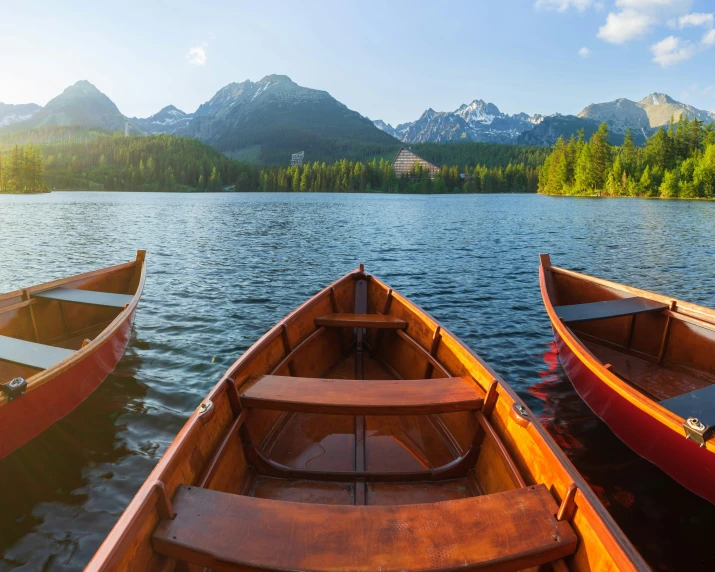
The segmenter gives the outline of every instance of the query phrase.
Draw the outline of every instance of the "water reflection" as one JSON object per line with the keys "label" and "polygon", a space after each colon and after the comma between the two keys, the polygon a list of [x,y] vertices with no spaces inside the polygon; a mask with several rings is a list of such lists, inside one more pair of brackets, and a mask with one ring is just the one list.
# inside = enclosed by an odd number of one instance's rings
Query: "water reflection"
{"label": "water reflection", "polygon": [[0,570],[23,565],[28,569],[82,569],[187,418],[226,368],[269,328],[312,294],[364,261],[366,268],[429,312],[493,366],[551,425],[554,435],[607,503],[621,526],[653,565],[677,567],[678,557],[712,564],[709,545],[688,533],[690,516],[705,530],[715,529],[715,515],[707,502],[694,498],[624,447],[574,394],[553,353],[543,360],[552,338],[538,287],[538,252],[550,252],[555,263],[715,308],[715,275],[712,271],[712,246],[715,242],[715,203],[621,200],[585,200],[524,195],[451,196],[268,194],[55,193],[31,196],[0,195],[0,293],[129,260],[137,248],[147,248],[148,277],[129,348],[117,371],[86,403],[44,435],[0,464],[0,482],[13,485],[0,491],[0,527]]}
{"label": "water reflection", "polygon": [[[9,569],[22,562],[27,569],[40,569],[53,562],[71,561],[82,538],[97,532],[90,513],[95,510],[113,510],[115,501],[102,483],[117,478],[116,465],[133,466],[126,458],[140,454],[122,434],[133,419],[146,413],[145,396],[148,387],[136,378],[142,366],[142,358],[130,347],[114,372],[74,411],[27,444],[0,461],[2,517],[0,521],[0,553],[4,554],[0,567]],[[141,342],[133,337],[131,346],[141,346]]]}
{"label": "water reflection", "polygon": [[530,396],[538,401],[541,421],[564,451],[645,558],[657,569],[668,570],[701,569],[715,569],[715,555],[703,548],[710,542],[715,520],[715,507],[680,486],[654,465],[634,453],[616,437],[600,419],[593,414],[574,389],[559,363],[554,342],[546,346],[543,356],[544,368],[539,374],[542,380],[527,390]]}

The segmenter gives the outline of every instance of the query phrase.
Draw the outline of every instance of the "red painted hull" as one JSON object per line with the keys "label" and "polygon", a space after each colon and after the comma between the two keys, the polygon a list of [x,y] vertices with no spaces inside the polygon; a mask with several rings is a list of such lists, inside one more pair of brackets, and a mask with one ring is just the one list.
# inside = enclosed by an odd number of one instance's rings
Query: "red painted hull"
{"label": "red painted hull", "polygon": [[635,452],[656,465],[676,481],[696,494],[715,504],[715,454],[691,441],[686,440],[682,431],[676,432],[630,401],[607,384],[576,356],[569,346],[555,329],[554,336],[558,349],[561,362],[576,391],[597,416],[601,418],[618,437]]}
{"label": "red painted hull", "polygon": [[114,369],[124,353],[128,345],[135,309],[123,316],[123,321],[101,345],[71,367],[23,396],[3,406],[0,412],[0,458],[3,458],[42,432],[72,411],[98,387]]}

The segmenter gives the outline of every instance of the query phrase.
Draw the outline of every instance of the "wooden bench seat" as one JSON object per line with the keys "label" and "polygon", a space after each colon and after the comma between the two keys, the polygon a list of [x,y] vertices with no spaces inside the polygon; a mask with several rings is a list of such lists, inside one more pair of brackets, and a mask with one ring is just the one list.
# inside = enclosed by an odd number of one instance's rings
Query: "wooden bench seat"
{"label": "wooden bench seat", "polygon": [[0,335],[0,360],[21,364],[30,367],[40,369],[46,369],[52,366],[73,354],[72,350],[27,341],[15,338]]}
{"label": "wooden bench seat", "polygon": [[248,569],[331,571],[339,570],[392,572],[401,570],[426,571],[466,569],[495,570],[518,570],[551,562],[572,554],[576,550],[577,538],[567,521],[556,521],[557,506],[544,484],[490,495],[425,504],[388,506],[356,506],[298,503],[249,497],[182,485],[172,500],[176,518],[161,520],[153,535],[153,550],[174,559],[219,571]]}
{"label": "wooden bench seat", "polygon": [[485,395],[482,389],[469,377],[456,377],[439,379],[399,380],[390,379],[370,380],[307,378],[268,375],[257,378],[243,387],[240,395],[242,406],[285,411],[299,411],[309,413],[329,413],[363,415],[435,413],[476,410],[481,408]]}
{"label": "wooden bench seat", "polygon": [[110,293],[60,287],[31,294],[32,297],[56,300],[67,302],[78,303],[101,306],[119,308],[123,308],[132,301],[133,295]]}
{"label": "wooden bench seat", "polygon": [[627,316],[647,312],[654,312],[666,310],[668,306],[664,304],[640,297],[631,297],[622,299],[580,304],[561,306],[555,306],[554,310],[559,318],[564,322],[582,322]]}
{"label": "wooden bench seat", "polygon": [[407,328],[407,322],[391,315],[375,314],[363,314],[335,313],[322,316],[315,319],[315,326],[338,327],[370,328],[383,329],[403,329]]}
{"label": "wooden bench seat", "polygon": [[659,402],[663,407],[685,419],[693,416],[709,427],[715,427],[715,384],[708,384],[707,386],[676,397]]}

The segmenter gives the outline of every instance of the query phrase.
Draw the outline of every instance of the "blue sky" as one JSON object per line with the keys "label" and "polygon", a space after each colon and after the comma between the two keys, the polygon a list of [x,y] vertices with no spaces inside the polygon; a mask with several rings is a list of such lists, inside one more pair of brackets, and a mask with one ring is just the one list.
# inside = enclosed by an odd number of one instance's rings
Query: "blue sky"
{"label": "blue sky", "polygon": [[525,0],[417,2],[328,1],[276,2],[265,0],[222,2],[145,1],[105,2],[0,0],[0,101],[11,103],[37,102],[42,105],[78,79],[88,79],[111,98],[126,116],[148,116],[170,103],[190,113],[227,83],[249,79],[255,81],[271,73],[285,74],[301,85],[326,90],[343,103],[371,118],[395,123],[416,119],[425,109],[450,110],[481,97],[509,113],[576,113],[589,103],[625,97],[638,100],[652,92],[663,92],[697,107],[715,111],[715,0]]}

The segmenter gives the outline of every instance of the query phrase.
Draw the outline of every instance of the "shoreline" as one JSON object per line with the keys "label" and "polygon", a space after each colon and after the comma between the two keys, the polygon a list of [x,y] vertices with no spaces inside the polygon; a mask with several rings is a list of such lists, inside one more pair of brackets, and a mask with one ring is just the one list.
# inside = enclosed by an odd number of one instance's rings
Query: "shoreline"
{"label": "shoreline", "polygon": [[711,202],[715,201],[715,197],[655,197],[633,196],[600,195],[595,194],[591,195],[569,195],[545,193],[536,192],[535,194],[543,196],[565,198],[598,199],[628,199],[651,200],[678,201],[698,201]]}
{"label": "shoreline", "polygon": [[368,192],[362,191],[349,192],[345,191],[269,191],[258,190],[254,191],[237,191],[233,190],[215,191],[200,191],[196,190],[176,191],[146,190],[112,190],[80,189],[58,189],[41,193],[0,193],[10,195],[41,194],[48,194],[51,192],[62,192],[75,193],[82,192],[105,193],[135,193],[139,194],[146,193],[177,194],[286,194],[305,195],[309,194],[314,195],[328,194],[351,195],[359,194],[364,195],[394,195],[439,196],[454,195],[458,196],[477,195],[535,195],[540,193],[530,192],[513,192],[469,193],[458,192],[430,193],[392,192],[380,191],[372,191]]}

